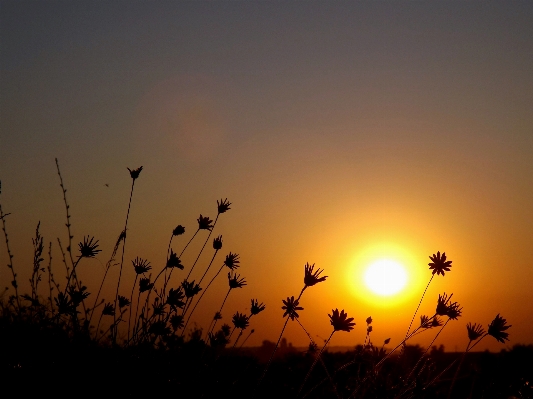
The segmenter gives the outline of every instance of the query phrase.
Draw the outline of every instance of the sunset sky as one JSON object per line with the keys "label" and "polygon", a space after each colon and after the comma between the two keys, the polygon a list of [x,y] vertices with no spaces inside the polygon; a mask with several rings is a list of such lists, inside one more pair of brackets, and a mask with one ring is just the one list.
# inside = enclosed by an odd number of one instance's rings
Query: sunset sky
{"label": "sunset sky", "polygon": [[[439,293],[451,293],[463,307],[463,317],[449,323],[435,343],[457,351],[467,346],[466,322],[488,324],[499,312],[512,326],[506,346],[487,336],[478,347],[496,351],[517,343],[533,343],[533,1],[469,2],[340,2],[222,1],[218,2],[136,1],[0,1],[0,6],[0,160],[1,200],[16,270],[24,288],[32,266],[32,240],[38,220],[46,242],[52,242],[52,266],[59,277],[65,273],[56,239],[67,240],[65,212],[54,159],[58,157],[70,207],[75,246],[86,234],[100,239],[101,255],[81,262],[79,272],[95,294],[115,242],[124,225],[131,183],[127,168],[144,167],[135,185],[128,231],[123,292],[129,296],[134,277],[131,260],[138,256],[150,260],[156,274],[164,266],[170,234],[179,223],[186,227],[186,235],[174,239],[173,250],[180,251],[197,228],[199,214],[216,218],[216,201],[228,197],[232,208],[220,217],[211,239],[222,234],[224,244],[212,268],[218,269],[229,251],[240,254],[242,274],[249,284],[231,293],[223,313],[226,323],[235,311],[248,312],[253,297],[266,304],[266,310],[250,320],[255,332],[246,345],[276,340],[283,325],[282,299],[300,294],[306,261],[324,269],[327,280],[307,289],[301,299],[300,321],[318,341],[332,333],[328,315],[335,308],[344,309],[357,324],[352,333],[336,332],[330,346],[362,344],[368,315],[374,319],[372,341],[379,346],[389,336],[393,345],[401,340],[431,274],[428,256],[443,250],[453,263],[449,274],[434,277],[419,312],[433,316]],[[361,284],[362,273],[372,260],[394,259],[404,264],[410,279],[403,295],[387,300],[370,295]],[[221,303],[228,286],[223,274],[199,306],[196,322],[205,327]],[[175,286],[185,277],[208,233],[202,230],[182,259],[186,269],[176,274]],[[284,336],[296,346],[307,346],[308,338],[298,323],[290,321]],[[0,284],[7,287],[11,279],[3,235],[0,242]],[[199,279],[214,252],[210,241],[192,276]],[[106,298],[113,298],[119,271],[114,267],[104,291]],[[428,345],[437,331],[427,331],[411,342]]]}

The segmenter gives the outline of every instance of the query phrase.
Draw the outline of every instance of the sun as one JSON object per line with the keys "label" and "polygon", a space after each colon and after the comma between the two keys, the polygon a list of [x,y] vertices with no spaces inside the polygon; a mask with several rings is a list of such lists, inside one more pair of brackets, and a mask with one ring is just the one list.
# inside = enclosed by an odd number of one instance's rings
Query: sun
{"label": "sun", "polygon": [[408,278],[405,268],[399,263],[395,261],[386,259],[380,259],[370,264],[364,273],[364,284],[375,294],[382,296],[391,296],[400,293],[406,286]]}

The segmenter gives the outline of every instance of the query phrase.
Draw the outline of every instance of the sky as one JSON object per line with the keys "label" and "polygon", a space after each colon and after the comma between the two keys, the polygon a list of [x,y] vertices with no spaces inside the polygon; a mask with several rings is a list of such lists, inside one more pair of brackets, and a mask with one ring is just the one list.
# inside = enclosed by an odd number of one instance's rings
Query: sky
{"label": "sky", "polygon": [[[283,326],[282,299],[300,294],[306,262],[324,270],[327,280],[307,289],[301,299],[300,323],[319,341],[332,333],[328,316],[334,308],[344,309],[356,323],[354,331],[335,333],[331,346],[353,346],[364,341],[367,316],[373,316],[372,341],[379,345],[388,337],[393,345],[403,337],[430,276],[429,256],[440,250],[453,261],[450,273],[432,279],[419,313],[433,315],[439,293],[452,293],[464,310],[459,320],[450,322],[435,343],[457,351],[467,346],[466,322],[488,324],[499,313],[511,324],[509,343],[502,344],[488,336],[478,347],[497,351],[518,343],[533,344],[533,272],[533,22],[532,1],[467,2],[457,1],[396,2],[160,1],[1,1],[0,6],[0,196],[16,271],[23,282],[28,280],[32,263],[32,241],[38,221],[47,246],[52,243],[52,266],[58,276],[64,271],[57,239],[67,240],[65,212],[55,161],[58,157],[70,207],[74,246],[88,235],[98,238],[102,254],[82,261],[78,272],[95,293],[117,237],[123,228],[132,184],[127,168],[144,167],[133,192],[121,292],[129,293],[134,279],[131,261],[137,257],[148,259],[156,272],[164,266],[170,234],[179,223],[187,233],[173,240],[173,251],[181,251],[196,229],[199,215],[216,218],[216,200],[229,199],[232,209],[221,215],[210,239],[222,234],[224,245],[214,262],[211,277],[229,252],[239,253],[246,286],[230,294],[223,313],[226,323],[235,311],[248,312],[252,297],[266,304],[266,310],[252,319],[249,346],[277,340]],[[373,260],[396,259],[407,268],[409,279],[405,293],[393,299],[377,298],[361,285],[361,274]],[[193,320],[205,328],[227,291],[227,278],[222,274],[201,303]],[[182,257],[186,269],[172,281],[177,286],[186,275],[209,233],[201,231]],[[308,338],[297,322],[290,322],[284,335],[295,346],[307,346]],[[191,277],[199,279],[214,253],[209,242]],[[106,299],[114,296],[118,267],[111,269],[103,292]],[[425,332],[411,342],[423,345],[431,343],[435,332]],[[0,285],[9,286],[10,270],[0,267]],[[8,263],[5,244],[0,245],[0,265]]]}

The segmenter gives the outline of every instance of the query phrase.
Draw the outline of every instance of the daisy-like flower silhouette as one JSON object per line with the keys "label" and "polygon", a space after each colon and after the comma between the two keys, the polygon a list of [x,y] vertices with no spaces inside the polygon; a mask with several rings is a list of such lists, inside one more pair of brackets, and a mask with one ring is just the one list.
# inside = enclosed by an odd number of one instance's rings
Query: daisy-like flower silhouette
{"label": "daisy-like flower silhouette", "polygon": [[168,268],[176,268],[176,267],[182,270],[184,269],[184,267],[181,263],[181,261],[177,254],[173,252],[173,251],[171,248],[169,257],[166,264],[167,269]]}
{"label": "daisy-like flower silhouette", "polygon": [[213,318],[213,320],[218,320],[222,319],[222,315],[221,312],[216,312]]}
{"label": "daisy-like flower silhouette", "polygon": [[95,257],[101,250],[97,249],[99,245],[98,244],[98,240],[97,240],[93,242],[94,238],[92,236],[89,240],[89,236],[85,237],[84,236],[83,242],[78,243],[79,247],[80,254],[79,256],[80,258],[84,257],[89,258]]}
{"label": "daisy-like flower silhouette", "polygon": [[462,309],[458,303],[456,302],[454,302],[449,305],[448,304],[448,308],[446,316],[453,320],[457,320],[461,315],[462,311]]}
{"label": "daisy-like flower silhouette", "polygon": [[134,267],[134,269],[137,275],[143,274],[147,272],[152,268],[149,261],[146,260],[138,257],[136,257],[136,258],[132,263]]}
{"label": "daisy-like flower silhouette", "polygon": [[466,327],[467,327],[467,331],[468,337],[470,341],[474,341],[476,340],[485,333],[485,332],[481,324],[473,323],[475,324],[468,323]]}
{"label": "daisy-like flower silhouette", "polygon": [[231,203],[227,199],[222,200],[221,198],[220,202],[217,200],[218,215],[219,214],[225,213],[227,210],[231,209],[230,207]]}
{"label": "daisy-like flower silhouette", "polygon": [[354,318],[348,318],[346,313],[342,309],[340,313],[338,309],[333,310],[331,315],[327,314],[330,318],[330,322],[334,329],[334,331],[343,331],[350,332],[354,327],[356,323],[353,322]]}
{"label": "daisy-like flower silhouette", "polygon": [[118,296],[118,300],[119,308],[121,309],[125,307],[130,305],[131,303],[129,299],[121,295]]}
{"label": "daisy-like flower silhouette", "polygon": [[453,293],[448,297],[446,293],[442,294],[444,295],[439,295],[438,301],[436,309],[436,314],[442,316],[447,316],[449,311],[449,307],[450,307],[449,303],[453,295]]}
{"label": "daisy-like flower silhouette", "polygon": [[430,327],[430,328],[434,328],[439,327],[443,325],[443,322],[438,318],[440,317],[436,316],[431,320]]}
{"label": "daisy-like flower silhouette", "polygon": [[420,328],[426,329],[434,327],[432,325],[432,319],[425,315],[421,315],[420,318]]}
{"label": "daisy-like flower silhouette", "polygon": [[237,312],[233,315],[232,322],[234,324],[235,328],[239,328],[239,329],[243,330],[247,328],[249,324],[249,318],[244,314]]}
{"label": "daisy-like flower silhouette", "polygon": [[197,220],[199,226],[198,229],[201,230],[203,229],[211,231],[213,227],[213,222],[208,216],[204,217],[200,214],[199,218]]}
{"label": "daisy-like flower silhouette", "polygon": [[115,311],[114,307],[112,303],[106,303],[102,311],[102,315],[113,316],[115,312]]}
{"label": "daisy-like flower silhouette", "polygon": [[240,259],[239,261],[239,256],[238,254],[234,254],[230,252],[226,257],[224,263],[224,265],[233,270],[239,267]]}
{"label": "daisy-like flower silhouette", "polygon": [[240,278],[240,275],[229,271],[228,276],[228,280],[230,289],[241,288],[246,285],[247,285],[245,278]]}
{"label": "daisy-like flower silhouette", "polygon": [[429,257],[432,262],[428,264],[430,270],[433,270],[431,274],[441,274],[443,277],[445,274],[445,272],[449,272],[451,267],[452,261],[447,261],[444,251],[441,256],[440,251],[436,254],[432,254],[434,255]]}
{"label": "daisy-like flower silhouette", "polygon": [[139,281],[139,292],[141,293],[149,290],[153,287],[153,283],[150,283],[150,278],[141,278]]}
{"label": "daisy-like flower silhouette", "polygon": [[287,300],[283,300],[281,301],[285,304],[281,308],[286,311],[285,312],[282,317],[284,317],[288,315],[291,319],[292,320],[299,317],[297,311],[304,310],[304,309],[305,308],[297,306],[299,305],[299,301],[295,299],[293,295],[291,298],[287,297]]}
{"label": "daisy-like flower silhouette", "polygon": [[260,305],[257,300],[252,299],[251,302],[251,308],[250,310],[252,315],[256,315],[265,309],[266,306],[262,303]]}
{"label": "daisy-like flower silhouette", "polygon": [[181,226],[183,225],[178,225],[173,231],[173,236],[177,236],[181,235],[185,233],[185,227]]}
{"label": "daisy-like flower silhouette", "polygon": [[373,318],[369,316],[366,320],[367,325],[370,325],[371,324],[373,320],[371,319]]}
{"label": "daisy-like flower silhouette", "polygon": [[143,168],[143,166],[140,166],[139,168],[132,170],[129,168],[127,168],[130,173],[131,178],[134,180],[136,180],[139,176]]}
{"label": "daisy-like flower silhouette", "polygon": [[221,235],[217,237],[213,240],[213,249],[218,250],[220,250],[222,247],[222,235]]}
{"label": "daisy-like flower silhouette", "polygon": [[308,264],[310,263],[306,263],[305,267],[304,284],[307,288],[314,285],[320,282],[325,281],[328,276],[319,277],[320,275],[323,271],[323,269],[321,269],[317,268],[317,270],[313,272],[315,264],[311,265]]}
{"label": "daisy-like flower silhouette", "polygon": [[198,284],[195,284],[195,281],[189,282],[186,280],[184,280],[181,285],[187,298],[190,298],[194,296],[199,293],[202,289]]}
{"label": "daisy-like flower silhouette", "polygon": [[498,341],[505,344],[505,340],[509,340],[508,337],[509,333],[504,332],[512,326],[510,325],[506,325],[507,321],[498,314],[493,321],[489,324],[487,333],[492,336]]}

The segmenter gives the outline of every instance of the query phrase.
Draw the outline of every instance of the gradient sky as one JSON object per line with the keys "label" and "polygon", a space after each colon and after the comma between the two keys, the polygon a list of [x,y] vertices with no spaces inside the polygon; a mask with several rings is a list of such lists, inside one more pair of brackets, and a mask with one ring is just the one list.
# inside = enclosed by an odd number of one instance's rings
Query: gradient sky
{"label": "gradient sky", "polygon": [[[281,299],[300,293],[306,261],[325,269],[328,280],[308,289],[302,298],[301,322],[314,335],[327,338],[331,330],[327,314],[334,308],[344,309],[358,324],[352,333],[336,333],[330,345],[354,345],[364,340],[366,316],[374,317],[373,341],[378,344],[391,336],[391,344],[401,340],[430,274],[427,256],[443,250],[453,262],[452,272],[433,280],[420,312],[433,314],[439,292],[451,292],[464,308],[462,318],[449,324],[436,342],[452,350],[466,347],[466,322],[489,323],[499,312],[512,325],[509,344],[533,342],[533,206],[533,1],[470,2],[262,2],[0,1],[0,161],[1,197],[16,268],[22,281],[27,281],[32,263],[32,237],[38,220],[46,241],[53,241],[53,266],[59,276],[62,269],[56,238],[67,239],[64,210],[54,158],[58,157],[67,191],[76,243],[88,234],[99,239],[103,253],[95,260],[84,260],[79,267],[83,280],[97,287],[115,240],[123,227],[131,181],[126,167],[145,167],[135,186],[126,251],[125,293],[130,291],[134,276],[130,261],[137,256],[149,259],[157,271],[163,266],[170,233],[177,224],[185,225],[187,234],[174,242],[177,251],[196,230],[198,214],[216,217],[216,199],[229,198],[233,208],[221,217],[213,235],[223,234],[224,246],[215,264],[218,268],[229,251],[239,253],[247,287],[232,293],[225,307],[225,321],[236,311],[247,311],[251,297],[266,303],[266,310],[251,321],[256,333],[246,344],[259,345],[265,339],[276,340],[283,324]],[[377,302],[358,288],[358,276],[369,261],[382,256],[401,257],[413,275],[407,296],[394,304]],[[225,295],[227,279],[223,276],[199,308],[197,322],[205,327]],[[307,345],[307,337],[298,324],[289,323],[285,336],[296,345]],[[479,347],[496,350],[506,347],[488,336]],[[203,272],[213,252],[209,249],[200,260],[198,273]],[[106,293],[111,298],[118,271],[113,269]],[[427,344],[435,334],[428,331],[412,342]],[[9,269],[0,267],[1,285],[9,285]],[[183,262],[191,266],[199,240]],[[0,246],[0,264],[7,264],[4,244]]]}

